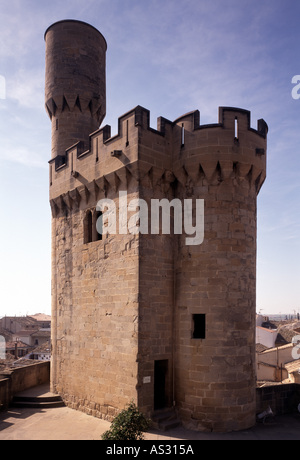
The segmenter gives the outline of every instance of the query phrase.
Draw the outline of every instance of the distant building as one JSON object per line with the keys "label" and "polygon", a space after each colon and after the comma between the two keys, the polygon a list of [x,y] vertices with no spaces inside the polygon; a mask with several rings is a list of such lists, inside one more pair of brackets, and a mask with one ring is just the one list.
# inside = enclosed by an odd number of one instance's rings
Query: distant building
{"label": "distant building", "polygon": [[278,347],[269,348],[257,353],[256,361],[257,363],[257,381],[263,381],[280,382],[286,379],[288,375],[286,368],[287,364],[295,361],[292,356],[293,345],[294,344],[291,343]]}
{"label": "distant building", "polygon": [[51,327],[51,316],[45,314],[39,313],[37,314],[28,316],[36,321],[40,329],[50,329]]}
{"label": "distant building", "polygon": [[269,320],[268,316],[265,316],[260,314],[256,314],[256,326],[263,326],[261,325]]}
{"label": "distant building", "polygon": [[11,333],[14,334],[18,333],[20,331],[33,331],[38,329],[37,321],[34,319],[28,316],[5,316],[0,320],[0,324],[3,329],[5,329]]}
{"label": "distant building", "polygon": [[29,346],[34,347],[41,345],[46,342],[50,340],[51,335],[51,331],[49,330],[40,330],[38,329],[32,332],[23,331],[19,331],[17,334],[13,334],[13,340],[16,341],[21,340]]}
{"label": "distant building", "polygon": [[16,358],[16,359],[21,358],[25,356],[31,351],[32,347],[22,341],[8,341],[10,342],[6,342],[6,353],[8,353]]}
{"label": "distant building", "polygon": [[0,328],[4,329],[12,333],[17,333],[20,331],[32,331],[42,329],[51,329],[51,316],[39,313],[35,315],[19,316],[5,316],[0,319]]}
{"label": "distant building", "polygon": [[[18,343],[18,349],[22,350],[21,344],[24,344],[24,353],[20,351],[19,356],[23,356],[27,354],[26,347],[30,350],[31,347],[37,347],[50,340],[51,334],[51,316],[39,313],[35,315],[14,317],[6,316],[0,319],[0,334],[5,337],[7,343],[13,344]],[[12,344],[10,348],[14,347]]]}
{"label": "distant building", "polygon": [[34,348],[31,352],[28,357],[30,359],[41,361],[50,361],[51,359],[51,349],[50,342],[48,341],[46,342],[44,342],[41,346]]}
{"label": "distant building", "polygon": [[268,329],[257,325],[256,330],[256,343],[259,343],[266,346],[268,348],[270,348],[275,347],[277,336],[278,334],[277,329]]}
{"label": "distant building", "polygon": [[300,384],[300,359],[298,359],[285,364],[285,368],[287,371],[288,375],[287,379],[288,378],[291,383],[296,383]]}

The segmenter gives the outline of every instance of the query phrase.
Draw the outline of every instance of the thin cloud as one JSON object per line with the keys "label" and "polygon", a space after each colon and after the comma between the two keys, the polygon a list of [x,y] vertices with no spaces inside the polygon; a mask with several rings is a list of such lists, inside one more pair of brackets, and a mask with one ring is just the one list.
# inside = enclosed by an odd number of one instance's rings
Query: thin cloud
{"label": "thin cloud", "polygon": [[44,169],[48,167],[47,162],[46,164],[44,156],[39,152],[29,149],[26,147],[16,147],[12,144],[8,145],[4,148],[1,148],[0,155],[0,161],[6,161],[18,163],[27,166],[27,167],[42,168]]}
{"label": "thin cloud", "polygon": [[36,110],[43,110],[44,104],[44,72],[41,68],[29,69],[19,69],[13,76],[7,79],[7,98],[16,100],[22,106]]}

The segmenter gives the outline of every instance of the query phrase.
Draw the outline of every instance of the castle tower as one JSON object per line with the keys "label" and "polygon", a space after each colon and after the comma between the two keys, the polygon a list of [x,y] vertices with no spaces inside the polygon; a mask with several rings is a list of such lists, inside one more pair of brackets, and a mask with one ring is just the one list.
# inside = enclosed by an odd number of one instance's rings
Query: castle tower
{"label": "castle tower", "polygon": [[178,128],[184,126],[185,134],[184,146],[177,150],[177,154],[173,160],[175,176],[181,178],[177,188],[177,196],[184,200],[191,193],[194,199],[204,199],[205,236],[201,245],[188,246],[180,235],[175,265],[176,305],[176,357],[177,398],[182,416],[195,429],[224,431],[244,429],[255,424],[256,399],[255,345],[256,285],[257,196],[266,176],[266,146],[267,124],[262,120],[258,121],[257,131],[250,127],[250,111],[222,106],[219,110],[219,126],[200,127],[198,111],[176,120]]}
{"label": "castle tower", "polygon": [[[46,77],[46,108],[53,120],[58,119],[58,133],[54,122],[52,157],[50,161],[50,200],[52,215],[52,343],[51,388],[62,396],[67,405],[110,421],[132,399],[148,417],[163,408],[174,408],[185,426],[198,430],[228,431],[250,428],[255,420],[256,224],[257,197],[266,176],[267,124],[259,119],[256,130],[251,127],[250,112],[238,108],[220,107],[218,124],[200,125],[200,111],[193,111],[173,121],[159,117],[157,129],[150,128],[150,112],[139,105],[118,119],[118,133],[112,137],[110,125],[94,131],[103,116],[103,98],[95,113],[93,82],[100,84],[102,94],[105,71],[103,56],[106,46],[101,34],[91,27],[75,21],[64,21],[50,27],[46,33],[47,62]],[[182,225],[182,233],[172,228],[176,202],[184,214],[188,199],[193,209],[193,221],[189,224],[197,230],[197,199],[204,203],[204,238],[193,244],[189,229]],[[99,214],[98,201],[103,200],[115,208],[116,225],[100,237],[95,229]],[[81,56],[94,55],[98,45],[101,49],[101,59],[93,72],[77,65],[78,48]],[[162,224],[152,232],[154,199],[170,221],[170,232],[162,232]],[[62,41],[57,59],[48,55],[54,35],[65,34],[67,39]],[[148,232],[144,222],[134,230],[138,209],[148,209]],[[78,28],[82,30],[79,49],[70,38],[78,35]],[[67,128],[64,135],[59,132],[61,121]]]}
{"label": "castle tower", "polygon": [[45,33],[46,51],[46,69],[45,98],[46,108],[52,123],[52,159],[58,155],[64,156],[67,148],[79,141],[83,142],[82,148],[88,148],[89,134],[98,129],[106,113],[106,85],[105,81],[106,55],[107,46],[104,37],[94,28],[88,24],[79,21],[65,20],[56,23],[49,27]]}

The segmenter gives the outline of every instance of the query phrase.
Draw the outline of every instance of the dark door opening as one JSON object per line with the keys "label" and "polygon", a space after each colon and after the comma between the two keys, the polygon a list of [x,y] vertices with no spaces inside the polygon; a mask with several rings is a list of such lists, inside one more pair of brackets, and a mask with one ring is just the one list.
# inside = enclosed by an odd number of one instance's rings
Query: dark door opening
{"label": "dark door opening", "polygon": [[161,360],[155,361],[154,374],[154,409],[156,410],[165,408],[167,404],[166,384],[168,367],[168,360]]}

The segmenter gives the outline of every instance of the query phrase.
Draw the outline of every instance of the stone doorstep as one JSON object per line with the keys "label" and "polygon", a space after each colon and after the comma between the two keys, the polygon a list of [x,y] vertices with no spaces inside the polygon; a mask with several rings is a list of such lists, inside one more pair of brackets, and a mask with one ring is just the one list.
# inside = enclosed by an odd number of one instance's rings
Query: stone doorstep
{"label": "stone doorstep", "polygon": [[159,429],[163,431],[167,431],[177,427],[181,425],[181,423],[177,416],[176,411],[172,408],[165,408],[167,409],[158,410],[154,412],[151,419],[152,419],[153,427],[157,429]]}

